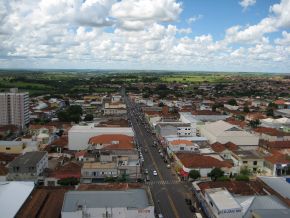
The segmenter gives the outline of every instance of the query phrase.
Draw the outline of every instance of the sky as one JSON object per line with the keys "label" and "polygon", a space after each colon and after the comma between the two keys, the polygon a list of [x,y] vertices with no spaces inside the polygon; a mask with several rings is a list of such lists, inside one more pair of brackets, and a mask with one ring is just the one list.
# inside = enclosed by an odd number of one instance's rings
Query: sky
{"label": "sky", "polygon": [[196,71],[266,72],[290,73],[290,0],[124,0],[0,0],[0,68],[42,69],[120,69]]}

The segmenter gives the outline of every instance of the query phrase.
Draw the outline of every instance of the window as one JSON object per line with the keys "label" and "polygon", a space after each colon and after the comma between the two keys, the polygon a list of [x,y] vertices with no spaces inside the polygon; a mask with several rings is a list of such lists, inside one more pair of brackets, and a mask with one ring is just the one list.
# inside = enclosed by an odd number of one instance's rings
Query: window
{"label": "window", "polygon": [[247,164],[249,162],[247,161],[243,161],[243,164]]}
{"label": "window", "polygon": [[256,172],[257,170],[257,168],[253,168],[253,171]]}
{"label": "window", "polygon": [[184,147],[180,147],[180,150],[184,150]]}
{"label": "window", "polygon": [[6,150],[11,150],[11,148],[10,147],[6,147]]}
{"label": "window", "polygon": [[257,165],[257,161],[253,161],[253,165]]}

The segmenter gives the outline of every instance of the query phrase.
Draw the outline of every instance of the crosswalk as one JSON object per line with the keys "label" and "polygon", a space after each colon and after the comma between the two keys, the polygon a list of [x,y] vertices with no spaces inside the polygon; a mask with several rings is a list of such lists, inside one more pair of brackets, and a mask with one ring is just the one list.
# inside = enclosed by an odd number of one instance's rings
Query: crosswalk
{"label": "crosswalk", "polygon": [[145,184],[150,185],[169,185],[180,184],[180,181],[174,180],[159,180],[155,181],[146,181]]}

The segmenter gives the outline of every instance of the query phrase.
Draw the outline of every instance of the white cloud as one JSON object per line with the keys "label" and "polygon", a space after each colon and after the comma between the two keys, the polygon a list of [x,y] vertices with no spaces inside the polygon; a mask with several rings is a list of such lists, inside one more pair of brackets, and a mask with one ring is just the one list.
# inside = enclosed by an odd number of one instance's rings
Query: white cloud
{"label": "white cloud", "polygon": [[282,37],[284,38],[281,38],[275,39],[275,43],[279,45],[283,45],[288,46],[286,45],[290,46],[290,33],[289,33],[285,31],[282,32]]}
{"label": "white cloud", "polygon": [[242,0],[238,3],[243,7],[244,10],[251,6],[253,6],[256,2],[256,0]]}
{"label": "white cloud", "polygon": [[203,15],[200,14],[189,18],[188,17],[187,23],[190,24],[191,24],[203,18]]}

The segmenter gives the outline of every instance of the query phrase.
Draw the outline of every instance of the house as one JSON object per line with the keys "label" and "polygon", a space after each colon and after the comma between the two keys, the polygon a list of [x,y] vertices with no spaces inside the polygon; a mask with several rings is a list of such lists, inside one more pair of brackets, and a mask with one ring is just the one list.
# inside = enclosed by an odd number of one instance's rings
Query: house
{"label": "house", "polygon": [[277,108],[280,109],[285,109],[286,107],[286,101],[282,99],[279,99],[273,102],[275,103],[273,104],[277,105]]}
{"label": "house", "polygon": [[278,130],[286,132],[290,132],[290,118],[285,118],[286,117],[282,118],[274,119],[272,118],[268,118],[260,120],[261,124],[260,126],[265,127],[278,129]]}
{"label": "house", "polygon": [[47,186],[58,186],[58,181],[60,180],[74,178],[80,180],[81,176],[81,164],[75,162],[69,161],[71,162],[67,162],[62,165],[59,166],[47,175],[44,181],[44,185]]}
{"label": "house", "polygon": [[290,175],[289,166],[290,168],[290,157],[288,154],[284,154],[281,152],[277,151],[273,151],[270,155],[265,157],[265,166],[270,175],[275,176],[281,176]]}
{"label": "house", "polygon": [[236,173],[240,173],[241,170],[245,168],[255,173],[256,172],[262,172],[264,169],[264,159],[261,154],[254,150],[233,150],[232,153],[231,157],[234,164],[235,172]]}
{"label": "house", "polygon": [[175,152],[199,152],[199,145],[189,140],[173,140],[168,143],[168,149],[171,151],[168,153]]}
{"label": "house", "polygon": [[259,141],[259,137],[256,136],[244,130],[237,126],[236,126],[224,121],[216,121],[218,122],[209,123],[202,126],[201,125],[200,131],[201,135],[209,139],[210,144],[217,142],[224,144],[228,142],[231,142],[237,145],[242,149],[250,149],[257,148]]}
{"label": "house", "polygon": [[225,119],[229,118],[229,115],[224,115],[218,112],[207,110],[196,110],[198,111],[194,111],[190,114],[192,114],[194,118],[195,119],[202,122],[213,122],[221,120],[225,120]]}
{"label": "house", "polygon": [[233,151],[237,150],[240,148],[237,145],[231,142],[230,142],[223,144],[222,144],[218,142],[211,144],[211,149],[215,152],[219,154],[223,159],[227,160],[231,160],[232,152]]}
{"label": "house", "polygon": [[290,133],[283,132],[273,128],[262,127],[258,127],[253,130],[256,135],[262,140],[269,141],[289,141],[290,139]]}
{"label": "house", "polygon": [[24,150],[26,147],[26,143],[25,143],[21,141],[0,141],[0,152],[11,154],[21,154]]}
{"label": "house", "polygon": [[68,133],[68,146],[69,150],[84,150],[88,148],[90,138],[94,137],[95,136],[109,134],[121,134],[129,136],[134,136],[134,133],[131,127],[119,127],[118,125],[110,126],[99,126],[98,124],[92,123],[93,124],[83,125],[76,125],[71,128]]}
{"label": "house", "polygon": [[7,178],[7,180],[16,180],[20,181],[25,180],[37,181],[38,177],[39,176],[43,173],[44,169],[48,168],[48,152],[38,151],[36,152],[28,152],[18,157],[8,164],[8,168],[9,172]]}
{"label": "house", "polygon": [[200,172],[201,177],[207,177],[207,175],[212,169],[217,168],[221,168],[225,173],[229,175],[231,171],[232,165],[232,164],[226,161],[224,161],[216,155],[205,155],[189,153],[176,153],[174,156],[177,165],[179,169],[179,173],[181,176],[186,178],[191,170],[196,170]]}
{"label": "house", "polygon": [[281,150],[285,150],[290,149],[290,141],[261,141],[260,144],[260,148],[262,148],[266,150],[267,151],[273,152],[274,151]]}
{"label": "house", "polygon": [[69,218],[73,217],[77,218],[88,217],[114,217],[116,214],[118,217],[143,218],[154,218],[154,207],[153,202],[150,195],[146,189],[138,189],[119,190],[113,191],[109,190],[103,191],[70,191],[65,194],[61,215],[62,218]]}

